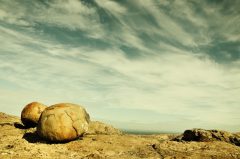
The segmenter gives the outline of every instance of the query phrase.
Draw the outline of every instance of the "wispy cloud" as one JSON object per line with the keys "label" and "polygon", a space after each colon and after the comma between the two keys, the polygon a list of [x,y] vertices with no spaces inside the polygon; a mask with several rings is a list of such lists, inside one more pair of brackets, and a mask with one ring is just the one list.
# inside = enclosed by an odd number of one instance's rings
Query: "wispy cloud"
{"label": "wispy cloud", "polygon": [[[239,115],[240,74],[238,20],[239,15],[236,11],[236,7],[232,6],[228,14],[224,13],[220,5],[207,2],[200,3],[191,1],[175,1],[171,3],[167,1],[136,1],[126,2],[97,0],[92,3],[72,0],[73,1],[46,1],[30,2],[34,6],[30,12],[28,4],[15,1],[4,1],[0,7],[0,74],[0,90],[1,110],[17,114],[21,111],[22,106],[33,100],[38,100],[44,103],[49,104],[65,101],[79,103],[85,105],[93,117],[111,121],[119,126],[139,124],[139,129],[145,128],[150,129],[147,123],[151,122],[151,114],[155,114],[151,126],[164,125],[164,121],[168,122],[169,127],[164,127],[160,130],[179,130],[185,127],[209,127],[227,128],[231,130],[238,130]],[[178,128],[172,128],[177,122]]]}

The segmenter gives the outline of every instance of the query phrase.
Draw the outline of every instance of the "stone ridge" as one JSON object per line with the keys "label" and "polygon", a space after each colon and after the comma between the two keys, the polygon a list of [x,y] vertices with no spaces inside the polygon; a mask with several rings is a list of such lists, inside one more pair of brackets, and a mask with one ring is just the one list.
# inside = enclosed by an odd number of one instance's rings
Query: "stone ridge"
{"label": "stone ridge", "polygon": [[240,146],[240,135],[232,133],[226,131],[218,130],[213,130],[197,129],[194,129],[190,130],[185,130],[183,134],[173,139],[175,141],[198,141],[202,142],[217,141],[221,141],[236,145],[236,146]]}

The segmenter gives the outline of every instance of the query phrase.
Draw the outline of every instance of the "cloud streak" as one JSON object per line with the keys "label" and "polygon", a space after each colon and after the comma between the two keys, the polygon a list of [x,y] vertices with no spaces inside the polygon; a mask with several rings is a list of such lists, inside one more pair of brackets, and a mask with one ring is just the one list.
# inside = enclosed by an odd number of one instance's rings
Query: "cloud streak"
{"label": "cloud streak", "polygon": [[[2,1],[0,8],[0,74],[1,111],[17,114],[21,111],[22,106],[31,101],[38,100],[47,104],[51,104],[65,101],[83,104],[89,110],[91,115],[95,118],[104,120],[124,129],[135,128],[135,129],[175,131],[184,130],[186,125],[192,127],[218,128],[239,131],[239,108],[240,78],[239,45],[237,13],[235,6],[231,6],[228,13],[223,13],[222,6],[204,1],[198,9],[199,2],[189,1],[174,2],[152,1],[133,1],[129,2],[107,1],[98,0],[93,2],[74,1],[47,1],[31,2],[34,7],[31,12],[25,2],[20,4],[15,1]],[[164,126],[166,121],[169,126]]]}

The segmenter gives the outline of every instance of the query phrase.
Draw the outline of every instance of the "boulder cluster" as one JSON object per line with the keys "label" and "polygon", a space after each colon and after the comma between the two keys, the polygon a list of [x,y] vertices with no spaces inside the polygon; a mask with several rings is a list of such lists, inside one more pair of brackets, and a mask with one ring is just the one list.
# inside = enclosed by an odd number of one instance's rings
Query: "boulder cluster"
{"label": "boulder cluster", "polygon": [[217,141],[221,141],[233,144],[239,146],[240,146],[240,137],[238,134],[234,134],[229,132],[218,130],[214,130],[196,129],[192,129],[190,130],[185,130],[183,134],[173,139],[175,141],[197,141],[202,142]]}
{"label": "boulder cluster", "polygon": [[83,107],[75,104],[67,103],[62,103],[53,105],[48,107],[43,104],[37,102],[33,102],[25,106],[21,114],[21,119],[23,124],[27,127],[33,127],[37,126],[37,134],[41,137],[47,140],[55,142],[61,142],[70,141],[75,139],[81,136],[88,131],[90,119],[89,115]]}

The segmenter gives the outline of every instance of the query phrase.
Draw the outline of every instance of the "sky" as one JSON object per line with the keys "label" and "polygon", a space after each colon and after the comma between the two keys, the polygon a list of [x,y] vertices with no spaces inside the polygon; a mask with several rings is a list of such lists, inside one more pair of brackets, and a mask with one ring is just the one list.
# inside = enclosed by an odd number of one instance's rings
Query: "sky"
{"label": "sky", "polygon": [[0,111],[11,114],[20,116],[22,110],[25,105],[33,101],[37,101],[48,105],[65,102],[78,104],[84,106],[93,120],[100,120],[122,129],[132,130],[180,132],[186,129],[196,128],[217,129],[232,131],[240,131],[240,14],[240,0],[234,0],[145,0],[0,0]]}

